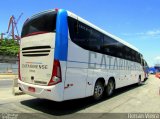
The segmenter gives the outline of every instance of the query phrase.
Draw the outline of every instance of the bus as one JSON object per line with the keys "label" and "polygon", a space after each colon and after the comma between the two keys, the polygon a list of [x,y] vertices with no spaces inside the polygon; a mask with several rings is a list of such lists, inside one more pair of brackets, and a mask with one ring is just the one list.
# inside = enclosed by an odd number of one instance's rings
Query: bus
{"label": "bus", "polygon": [[145,75],[144,80],[145,81],[148,79],[149,75],[149,68],[148,63],[144,60],[146,59],[142,59],[142,64],[144,71],[145,74],[144,77]]}
{"label": "bus", "polygon": [[145,76],[143,65],[143,57],[141,53],[139,53],[138,49],[121,39],[103,30],[73,13],[63,9],[55,9],[42,12],[32,16],[24,23],[21,34],[20,50],[19,55],[19,78],[18,83],[20,91],[21,90],[25,93],[31,95],[35,97],[42,98],[59,102],[62,101],[81,98],[93,96],[94,99],[97,100],[101,99],[104,95],[111,96],[115,89],[119,88],[136,83],[140,84],[144,80]]}

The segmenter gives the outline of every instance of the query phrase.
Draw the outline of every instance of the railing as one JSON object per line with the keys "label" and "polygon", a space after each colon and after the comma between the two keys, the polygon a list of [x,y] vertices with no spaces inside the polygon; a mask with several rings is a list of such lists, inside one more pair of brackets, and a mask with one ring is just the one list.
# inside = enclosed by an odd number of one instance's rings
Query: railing
{"label": "railing", "polygon": [[16,62],[15,64],[9,63],[0,63],[0,74],[7,73],[17,74],[18,72],[18,65]]}

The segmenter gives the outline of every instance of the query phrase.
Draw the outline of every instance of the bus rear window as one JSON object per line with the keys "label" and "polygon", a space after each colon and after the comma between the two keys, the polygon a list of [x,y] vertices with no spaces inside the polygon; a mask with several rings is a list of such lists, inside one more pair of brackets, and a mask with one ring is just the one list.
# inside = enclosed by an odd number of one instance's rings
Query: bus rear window
{"label": "bus rear window", "polygon": [[53,12],[42,13],[32,17],[32,18],[27,21],[26,22],[23,27],[22,31],[21,36],[22,37],[33,35],[37,33],[37,34],[40,33],[51,32],[55,32],[56,28],[56,20],[57,12],[55,11],[51,11]]}

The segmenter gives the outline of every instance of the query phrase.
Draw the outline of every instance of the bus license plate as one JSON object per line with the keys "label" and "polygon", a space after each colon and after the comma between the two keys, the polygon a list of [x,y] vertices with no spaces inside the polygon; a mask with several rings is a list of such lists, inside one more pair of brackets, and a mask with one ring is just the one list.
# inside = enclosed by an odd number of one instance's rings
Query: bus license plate
{"label": "bus license plate", "polygon": [[35,92],[35,88],[31,87],[28,87],[28,91],[33,92]]}

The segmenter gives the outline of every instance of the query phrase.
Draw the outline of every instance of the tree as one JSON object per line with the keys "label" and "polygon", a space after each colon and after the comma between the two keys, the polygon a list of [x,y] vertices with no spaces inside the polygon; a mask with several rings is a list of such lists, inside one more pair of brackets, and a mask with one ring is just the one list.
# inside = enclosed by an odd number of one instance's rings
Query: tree
{"label": "tree", "polygon": [[1,55],[16,56],[17,56],[17,55],[19,51],[19,46],[18,42],[12,39],[8,39],[6,38],[2,40],[0,40],[0,55]]}

